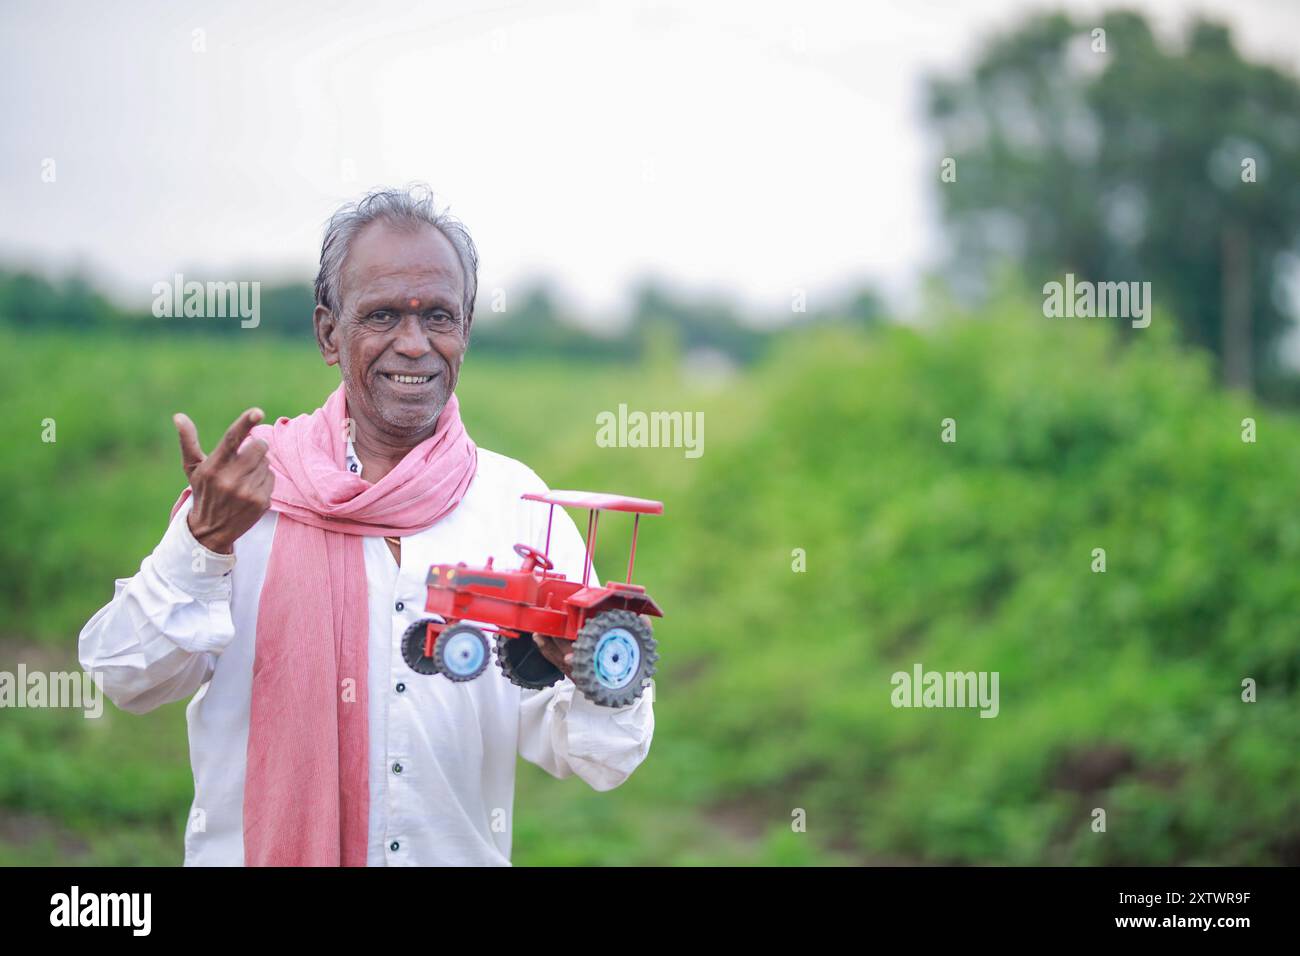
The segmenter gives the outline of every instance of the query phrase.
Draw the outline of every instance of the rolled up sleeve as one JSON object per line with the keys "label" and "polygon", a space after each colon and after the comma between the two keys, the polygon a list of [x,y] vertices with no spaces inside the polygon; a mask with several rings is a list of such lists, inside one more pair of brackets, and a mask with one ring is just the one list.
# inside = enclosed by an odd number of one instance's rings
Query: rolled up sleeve
{"label": "rolled up sleeve", "polygon": [[192,498],[177,512],[158,546],[143,562],[134,577],[116,580],[113,599],[93,616],[79,635],[79,660],[118,708],[142,714],[163,704],[191,696],[213,673],[215,657],[235,638],[230,604],[235,556],[216,553],[199,544],[190,531],[187,520]]}
{"label": "rolled up sleeve", "polygon": [[653,700],[655,683],[650,679],[641,697],[631,704],[616,709],[591,703],[567,677],[550,688],[523,692],[520,717],[520,754],[561,780],[575,774],[597,791],[611,790],[623,783],[648,755],[654,728]]}

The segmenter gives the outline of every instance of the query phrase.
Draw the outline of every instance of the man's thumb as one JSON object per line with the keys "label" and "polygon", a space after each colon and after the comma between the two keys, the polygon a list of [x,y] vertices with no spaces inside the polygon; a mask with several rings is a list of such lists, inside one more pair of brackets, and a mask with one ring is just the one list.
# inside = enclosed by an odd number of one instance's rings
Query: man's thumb
{"label": "man's thumb", "polygon": [[178,413],[173,416],[173,420],[178,432],[184,469],[187,473],[204,460],[205,456],[199,444],[196,427],[185,413]]}

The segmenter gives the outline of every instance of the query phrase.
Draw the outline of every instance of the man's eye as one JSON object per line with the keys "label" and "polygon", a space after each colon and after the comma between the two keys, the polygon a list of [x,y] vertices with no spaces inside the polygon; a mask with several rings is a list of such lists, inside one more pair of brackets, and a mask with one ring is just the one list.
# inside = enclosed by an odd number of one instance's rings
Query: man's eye
{"label": "man's eye", "polygon": [[459,323],[456,317],[446,312],[440,311],[426,316],[426,321],[430,326],[440,329],[447,329],[455,326]]}

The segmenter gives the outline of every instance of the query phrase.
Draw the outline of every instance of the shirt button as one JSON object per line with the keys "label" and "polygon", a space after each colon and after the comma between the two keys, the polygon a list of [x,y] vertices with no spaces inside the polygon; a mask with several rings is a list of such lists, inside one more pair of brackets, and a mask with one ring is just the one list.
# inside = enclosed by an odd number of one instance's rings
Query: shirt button
{"label": "shirt button", "polygon": [[399,693],[403,693],[407,686],[403,683],[398,683],[396,686],[396,691]]}
{"label": "shirt button", "polygon": [[396,611],[400,612],[404,610],[404,602],[398,601],[395,606]]}
{"label": "shirt button", "polygon": [[402,763],[398,762],[393,764],[393,772],[396,774],[400,774],[403,772],[403,768]]}
{"label": "shirt button", "polygon": [[390,843],[390,850],[394,852],[398,851],[400,848],[400,844],[397,840]]}

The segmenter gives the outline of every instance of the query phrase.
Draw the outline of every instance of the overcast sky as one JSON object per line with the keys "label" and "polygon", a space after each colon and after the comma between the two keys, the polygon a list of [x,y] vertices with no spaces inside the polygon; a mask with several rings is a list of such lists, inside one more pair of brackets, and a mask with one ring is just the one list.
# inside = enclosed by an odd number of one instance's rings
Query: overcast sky
{"label": "overcast sky", "polygon": [[[879,282],[904,305],[919,273],[943,248],[932,202],[938,159],[921,118],[921,81],[929,70],[959,70],[984,38],[1031,9],[1063,6],[1027,0],[992,2],[562,2],[496,3],[323,0],[308,2],[7,2],[0,30],[4,149],[0,159],[0,259],[60,268],[82,266],[138,305],[148,304],[152,284],[179,271],[198,281],[313,276],[323,221],[338,203],[374,186],[426,180],[470,228],[480,248],[482,292],[536,275],[553,276],[580,311],[593,315],[618,306],[631,280],[652,273],[694,292],[720,291],[764,312],[786,310],[794,287],[808,289],[811,306],[861,278]],[[1300,4],[1289,0],[1149,0],[1133,3],[1172,30],[1194,9],[1214,12],[1232,25],[1242,49],[1257,57],[1300,70]],[[1089,14],[1109,5],[1078,2],[1065,8]],[[42,162],[53,158],[56,181],[42,182]]]}

